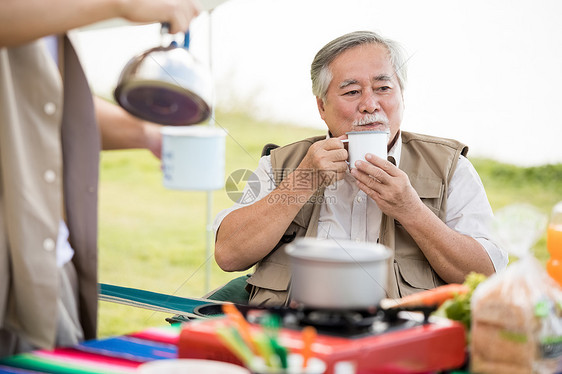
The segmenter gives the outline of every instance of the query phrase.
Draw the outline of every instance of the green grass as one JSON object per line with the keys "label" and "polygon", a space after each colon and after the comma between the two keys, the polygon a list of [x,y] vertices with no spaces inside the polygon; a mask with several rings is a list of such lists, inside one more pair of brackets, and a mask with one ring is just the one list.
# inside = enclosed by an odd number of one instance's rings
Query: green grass
{"label": "green grass", "polygon": [[[206,258],[205,254],[207,198],[207,192],[175,191],[164,188],[161,179],[160,162],[145,150],[103,152],[101,162],[99,233],[100,261],[99,282],[187,297],[201,297],[205,292],[205,263],[211,261],[211,290],[242,273],[226,273],[220,270],[212,257]],[[482,178],[494,210],[515,202],[529,202],[547,214],[555,202],[562,200],[562,165],[527,168],[520,168],[487,160],[472,159]],[[227,129],[225,177],[239,169],[255,170],[264,144],[271,142],[282,145],[309,136],[323,134],[322,130],[258,121],[239,113],[220,113],[216,115],[217,126]],[[99,333],[101,337],[132,332],[151,326],[160,326],[168,323],[163,319],[171,315],[107,302],[100,302]],[[213,202],[212,217],[232,203],[223,189],[212,192]],[[537,257],[544,262],[548,256],[544,237],[536,245]]]}

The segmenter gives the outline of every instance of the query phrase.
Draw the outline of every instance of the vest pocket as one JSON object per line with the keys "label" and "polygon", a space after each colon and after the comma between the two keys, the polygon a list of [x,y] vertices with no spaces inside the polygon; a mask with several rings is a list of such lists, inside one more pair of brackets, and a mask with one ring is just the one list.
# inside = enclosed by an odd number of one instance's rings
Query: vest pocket
{"label": "vest pocket", "polygon": [[425,260],[404,258],[394,260],[394,268],[396,280],[400,297],[402,297],[425,290],[431,289],[436,287],[432,270],[429,263]]}
{"label": "vest pocket", "polygon": [[443,199],[444,184],[441,178],[429,177],[411,176],[410,179],[412,186],[416,191],[422,201],[435,215],[439,216]]}

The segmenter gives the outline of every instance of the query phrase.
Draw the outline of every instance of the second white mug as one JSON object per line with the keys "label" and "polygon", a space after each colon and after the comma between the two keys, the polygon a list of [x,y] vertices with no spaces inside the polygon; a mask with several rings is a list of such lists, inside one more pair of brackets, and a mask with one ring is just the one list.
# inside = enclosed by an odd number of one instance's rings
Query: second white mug
{"label": "second white mug", "polygon": [[181,190],[214,190],[222,188],[224,184],[225,154],[225,142],[226,132],[218,128],[201,125],[194,126],[165,126],[161,128],[162,138],[162,160],[163,182],[165,188]]}

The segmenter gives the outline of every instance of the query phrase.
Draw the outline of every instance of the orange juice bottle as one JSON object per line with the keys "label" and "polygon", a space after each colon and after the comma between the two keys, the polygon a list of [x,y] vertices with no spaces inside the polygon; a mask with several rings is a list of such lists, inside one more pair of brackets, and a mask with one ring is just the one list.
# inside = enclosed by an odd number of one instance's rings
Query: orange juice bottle
{"label": "orange juice bottle", "polygon": [[557,281],[562,287],[562,202],[555,205],[552,211],[549,224],[547,230],[547,248],[550,254],[550,258],[547,263],[547,271],[551,277]]}

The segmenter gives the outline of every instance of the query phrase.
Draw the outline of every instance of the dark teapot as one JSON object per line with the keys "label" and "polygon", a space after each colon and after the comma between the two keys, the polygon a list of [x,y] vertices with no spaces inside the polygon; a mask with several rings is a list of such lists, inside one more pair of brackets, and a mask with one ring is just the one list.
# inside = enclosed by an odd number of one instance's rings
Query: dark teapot
{"label": "dark teapot", "polygon": [[[189,42],[189,33],[185,33],[183,45],[178,45],[174,40],[167,46],[155,47],[132,58],[124,68],[120,76],[118,84],[114,92],[114,96],[119,105],[132,114],[140,118],[163,125],[174,125],[185,126],[203,122],[209,118],[212,110],[213,82],[209,68],[197,60],[188,50]],[[162,34],[167,34],[167,25],[162,24]]]}

